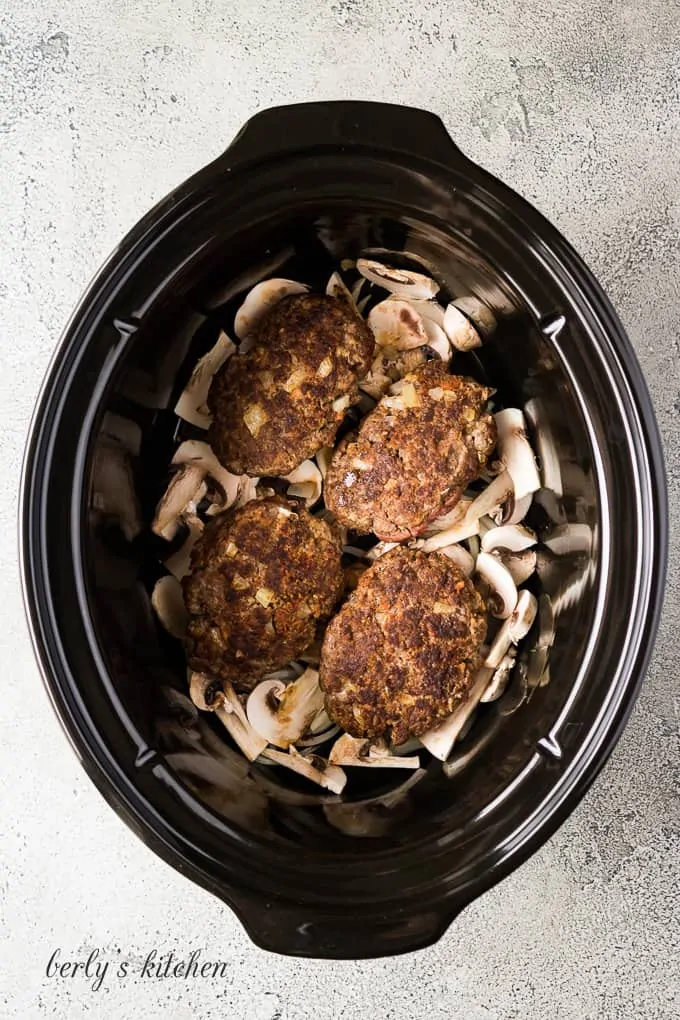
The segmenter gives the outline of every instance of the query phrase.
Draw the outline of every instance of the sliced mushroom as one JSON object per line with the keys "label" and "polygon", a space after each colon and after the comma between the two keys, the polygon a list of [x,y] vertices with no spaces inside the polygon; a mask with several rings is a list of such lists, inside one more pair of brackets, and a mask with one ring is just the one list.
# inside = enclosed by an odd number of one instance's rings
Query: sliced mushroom
{"label": "sliced mushroom", "polygon": [[361,275],[370,282],[377,285],[403,299],[427,300],[434,297],[439,291],[439,285],[431,278],[419,273],[409,270],[403,270],[388,266],[376,261],[365,259],[357,259],[356,268]]}
{"label": "sliced mushroom", "polygon": [[157,506],[151,528],[154,533],[169,540],[176,534],[179,518],[190,509],[195,509],[194,505],[206,472],[202,465],[193,463],[186,463],[181,468],[172,478],[163,496]]}
{"label": "sliced mushroom", "polygon": [[529,631],[536,615],[537,605],[536,598],[528,590],[522,590],[519,594],[514,611],[504,622],[493,641],[481,668],[477,672],[466,700],[451,715],[435,728],[420,737],[421,743],[435,757],[445,761],[464,727],[469,717],[475,710],[493,677],[512,645],[516,645]]}
{"label": "sliced mushroom", "polygon": [[498,556],[511,575],[515,584],[519,586],[529,579],[536,570],[536,566],[537,560],[536,551],[532,549],[526,549],[515,554],[502,549],[495,552],[493,555]]}
{"label": "sliced mushroom", "polygon": [[188,529],[187,537],[179,549],[164,561],[164,566],[179,581],[190,573],[192,550],[203,533],[205,526],[201,520],[194,514],[187,514],[183,519]]}
{"label": "sliced mushroom", "polygon": [[467,550],[462,546],[458,544],[453,544],[442,548],[438,551],[454,562],[463,573],[467,576],[471,576],[475,569],[475,557]]}
{"label": "sliced mushroom", "polygon": [[496,329],[497,320],[490,308],[483,302],[471,295],[467,295],[455,299],[452,303],[455,307],[466,315],[471,321],[478,332],[484,340],[488,339]]}
{"label": "sliced mushroom", "polygon": [[171,575],[165,575],[156,582],[151,597],[152,606],[161,624],[168,633],[182,641],[186,635],[189,617],[184,601],[182,587],[177,578]]}
{"label": "sliced mushroom", "polygon": [[339,767],[328,763],[325,759],[315,755],[304,755],[298,752],[295,747],[291,745],[289,751],[285,752],[269,748],[263,751],[263,756],[276,764],[290,769],[322,787],[338,795],[343,792],[347,779],[345,772]]}
{"label": "sliced mushroom", "polygon": [[420,767],[420,761],[418,756],[409,757],[392,755],[384,741],[373,741],[357,738],[345,733],[334,744],[330,752],[328,761],[334,764],[344,766],[377,767],[390,768],[416,769]]}
{"label": "sliced mushroom", "polygon": [[501,661],[494,673],[480,700],[481,703],[489,703],[498,700],[505,692],[508,686],[516,661],[516,654],[515,649],[511,648]]}
{"label": "sliced mushroom", "polygon": [[513,494],[513,481],[508,471],[504,471],[493,479],[490,483],[479,495],[474,498],[467,508],[464,520],[468,523],[477,522],[481,518],[496,511],[504,506]]}
{"label": "sliced mushroom", "polygon": [[498,549],[504,549],[515,553],[523,551],[535,545],[537,540],[535,534],[531,529],[517,525],[504,525],[487,531],[481,538],[481,547],[484,552],[490,553]]}
{"label": "sliced mushroom", "polygon": [[288,495],[304,499],[305,504],[308,508],[318,501],[321,496],[323,480],[321,470],[313,460],[305,460],[289,474],[283,477],[290,483],[287,489]]}
{"label": "sliced mushroom", "polygon": [[517,590],[511,574],[501,561],[489,553],[482,551],[477,558],[475,568],[477,573],[491,588],[492,594],[489,600],[489,607],[493,615],[501,619],[507,619],[513,611],[517,603]]}
{"label": "sliced mushroom", "polygon": [[319,449],[315,455],[315,458],[321,475],[322,481],[325,479],[331,463],[333,455],[333,448],[328,446],[324,446]]}
{"label": "sliced mushroom", "polygon": [[214,346],[197,363],[185,388],[175,406],[175,413],[184,420],[204,429],[209,428],[212,418],[208,406],[209,389],[214,376],[226,361],[237,349],[232,340],[222,331]]}
{"label": "sliced mushroom", "polygon": [[309,287],[298,282],[279,278],[274,278],[260,282],[249,291],[241,307],[237,311],[234,322],[234,330],[238,338],[242,340],[252,334],[264,316],[272,307],[286,296],[305,293],[309,292]]}
{"label": "sliced mushroom", "polygon": [[396,542],[392,542],[380,541],[370,549],[364,553],[364,558],[372,562],[377,560],[388,552],[397,547],[400,543]]}
{"label": "sliced mushroom", "polygon": [[257,685],[248,697],[246,712],[250,725],[270,743],[285,750],[304,735],[324,704],[324,696],[319,686],[317,671],[308,667],[298,679],[288,685],[280,680],[266,680]]}
{"label": "sliced mushroom", "polygon": [[527,437],[524,415],[520,409],[508,408],[494,414],[498,433],[498,444],[501,460],[513,480],[514,496],[516,501],[538,490],[541,484],[532,448]]}
{"label": "sliced mushroom", "polygon": [[460,351],[469,351],[482,345],[481,337],[467,316],[453,304],[449,304],[445,310],[444,323],[444,330],[452,346]]}
{"label": "sliced mushroom", "polygon": [[345,300],[351,306],[354,311],[357,311],[357,306],[352,294],[339,273],[335,270],[330,277],[326,287],[326,295],[338,298]]}
{"label": "sliced mushroom", "polygon": [[439,356],[441,360],[448,364],[452,356],[452,349],[451,344],[444,329],[435,322],[424,317],[423,316],[422,321],[428,339],[427,344],[428,348],[433,351]]}
{"label": "sliced mushroom", "polygon": [[540,474],[543,488],[551,491],[557,496],[563,496],[563,485],[561,461],[557,446],[551,434],[545,427],[541,427],[541,419],[546,417],[538,398],[533,398],[526,403],[524,410],[526,416],[533,428],[536,446],[541,466]]}
{"label": "sliced mushroom", "polygon": [[267,748],[267,740],[257,733],[250,724],[239,699],[231,684],[197,672],[190,672],[189,687],[191,699],[200,710],[214,712],[217,717],[249,760],[253,761]]}
{"label": "sliced mushroom", "polygon": [[473,499],[464,496],[459,499],[455,506],[445,514],[430,523],[425,534],[427,536],[446,530],[456,524],[460,523],[465,519],[467,511],[472,503]]}
{"label": "sliced mushroom", "polygon": [[227,509],[237,503],[244,494],[246,489],[253,499],[256,495],[255,486],[259,479],[251,479],[247,476],[234,475],[222,466],[208,443],[197,440],[187,440],[178,447],[172,459],[172,465],[189,465],[200,469],[204,475],[209,475],[224,493],[224,500],[220,508],[220,512]]}
{"label": "sliced mushroom", "polygon": [[425,553],[433,552],[458,543],[479,533],[479,519],[470,519],[466,516],[463,520],[440,532],[436,533],[425,539],[417,539],[409,543],[411,547],[420,549]]}
{"label": "sliced mushroom", "polygon": [[368,315],[367,322],[373,333],[377,347],[388,347],[398,351],[404,351],[428,345],[428,336],[421,318],[409,303],[395,298],[389,298],[374,306]]}
{"label": "sliced mushroom", "polygon": [[527,494],[520,499],[516,499],[513,492],[497,516],[501,516],[497,524],[519,524],[526,518],[533,501],[533,494]]}

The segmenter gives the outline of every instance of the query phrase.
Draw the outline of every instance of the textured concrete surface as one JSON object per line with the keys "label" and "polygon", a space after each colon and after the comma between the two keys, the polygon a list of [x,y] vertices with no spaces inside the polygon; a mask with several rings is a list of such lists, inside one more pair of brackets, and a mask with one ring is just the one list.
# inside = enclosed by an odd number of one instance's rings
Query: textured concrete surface
{"label": "textured concrete surface", "polygon": [[[58,1017],[284,1020],[383,1017],[393,1020],[540,1020],[669,1020],[680,1015],[680,672],[678,668],[680,529],[680,8],[676,0],[552,0],[460,0],[454,5],[426,0],[416,5],[384,0],[272,0],[268,3],[198,0],[60,0],[0,0],[0,407],[0,451],[6,479],[0,493],[0,655],[2,659],[0,1015],[10,1020]],[[586,800],[555,838],[517,873],[466,911],[436,948],[400,960],[342,964],[299,962],[269,957],[252,947],[230,912],[154,857],[108,808],[81,771],[42,692],[23,621],[15,548],[16,482],[33,400],[61,329],[86,281],[125,230],[171,187],[215,155],[253,110],[283,101],[333,97],[380,98],[428,107],[441,115],[463,149],[534,202],[575,243],[604,283],[632,336],[652,392],[665,442],[670,487],[672,544],[668,598],[657,649],[638,707],[612,760]],[[194,947],[228,964],[226,978],[213,981],[142,980],[134,971],[153,947],[186,954]],[[46,978],[48,958],[60,946],[64,958],[84,960],[94,947],[112,964],[97,991],[83,978]],[[112,973],[118,960],[128,960],[131,976],[124,980]]]}

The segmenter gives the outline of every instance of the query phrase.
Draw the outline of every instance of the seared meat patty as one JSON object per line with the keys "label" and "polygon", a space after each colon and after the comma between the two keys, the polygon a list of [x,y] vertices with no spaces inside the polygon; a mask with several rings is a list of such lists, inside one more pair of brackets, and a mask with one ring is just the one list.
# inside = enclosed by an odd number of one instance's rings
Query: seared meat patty
{"label": "seared meat patty", "polygon": [[192,573],[183,580],[185,601],[190,617],[186,644],[189,667],[231,681],[238,690],[249,691],[265,673],[278,668],[304,651],[313,642],[318,622],[328,617],[343,591],[340,536],[327,522],[316,518],[301,506],[274,497],[251,502],[212,521],[192,552]]}
{"label": "seared meat patty", "polygon": [[276,304],[267,314],[256,331],[254,346],[245,353],[233,354],[213,380],[209,401],[214,417],[208,439],[221,462],[232,472],[254,476],[287,474],[322,446],[331,443],[349,405],[358,398],[357,380],[370,368],[374,345],[372,331],[344,300],[332,297],[304,294],[288,296]]}
{"label": "seared meat patty", "polygon": [[326,709],[331,719],[355,737],[385,738],[395,746],[412,736],[420,736],[452,712],[465,697],[481,660],[480,647],[486,636],[485,603],[470,581],[444,554],[422,552],[400,547],[386,554],[361,576],[356,588],[327,627],[321,653],[320,682],[326,694]]}
{"label": "seared meat patty", "polygon": [[358,433],[345,437],[334,455],[325,485],[325,502],[340,524],[363,533],[375,532],[382,540],[397,541],[420,534],[432,520],[453,508],[470,482],[479,476],[496,444],[496,431],[493,416],[485,412],[487,401],[492,391],[470,378],[450,375],[441,361],[431,361],[407,375],[391,389],[399,391],[384,396],[361,424]]}

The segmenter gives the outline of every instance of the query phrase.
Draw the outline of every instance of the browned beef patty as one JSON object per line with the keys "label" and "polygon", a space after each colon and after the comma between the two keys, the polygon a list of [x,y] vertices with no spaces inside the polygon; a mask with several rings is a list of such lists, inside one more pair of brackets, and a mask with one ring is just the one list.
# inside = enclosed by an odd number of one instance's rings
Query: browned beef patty
{"label": "browned beef patty", "polygon": [[239,691],[250,690],[262,675],[281,666],[301,653],[314,639],[318,622],[330,615],[343,590],[340,535],[325,521],[315,518],[302,507],[275,497],[249,503],[212,521],[192,552],[192,572],[183,582],[185,601],[190,617],[186,647],[189,667],[231,681]]}
{"label": "browned beef patty", "polygon": [[235,353],[214,378],[209,397],[214,420],[208,438],[219,459],[230,471],[252,475],[286,475],[323,445],[331,445],[348,406],[358,398],[357,380],[370,368],[374,345],[372,331],[344,300],[327,296],[304,294],[285,297],[269,311],[256,331],[255,345],[244,354]]}
{"label": "browned beef patty", "polygon": [[360,578],[356,588],[327,627],[321,653],[320,682],[326,694],[326,709],[330,717],[353,737],[385,738],[395,745],[422,734],[450,714],[464,698],[481,661],[480,648],[486,636],[485,603],[472,584],[447,557],[439,553],[428,554],[400,547],[385,555]]}
{"label": "browned beef patty", "polygon": [[493,416],[485,412],[487,401],[492,391],[469,378],[449,374],[441,361],[431,361],[405,376],[395,387],[400,391],[383,397],[375,408],[362,422],[358,432],[345,438],[334,455],[325,485],[325,502],[340,524],[363,533],[374,532],[384,540],[401,540],[421,533],[430,521],[451,509],[484,467],[496,443],[496,431]]}

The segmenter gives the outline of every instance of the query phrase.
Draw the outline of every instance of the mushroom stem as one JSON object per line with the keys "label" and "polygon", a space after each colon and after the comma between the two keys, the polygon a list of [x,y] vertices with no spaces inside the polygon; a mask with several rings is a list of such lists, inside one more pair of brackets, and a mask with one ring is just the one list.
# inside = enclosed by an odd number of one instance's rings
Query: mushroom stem
{"label": "mushroom stem", "polygon": [[292,744],[288,752],[284,752],[269,748],[263,751],[263,757],[294,771],[322,787],[338,795],[343,792],[347,779],[345,772],[339,767],[331,764],[324,759],[315,755],[308,756],[300,754]]}
{"label": "mushroom stem", "polygon": [[222,681],[197,672],[191,672],[189,682],[190,698],[200,710],[214,712],[239,747],[250,761],[254,761],[267,747],[267,740],[255,731],[248,721],[246,714],[234,689],[228,681]]}
{"label": "mushroom stem", "polygon": [[418,548],[425,552],[432,552],[458,543],[479,533],[479,519],[469,519],[465,516],[462,520],[448,528],[425,539],[418,539],[410,543],[414,548]]}
{"label": "mushroom stem", "polygon": [[482,665],[476,674],[466,700],[451,715],[435,728],[420,737],[421,743],[436,758],[445,761],[471,713],[475,710],[494,675],[513,644],[516,645],[529,631],[536,615],[537,605],[536,598],[528,590],[522,590],[519,594],[514,611],[505,621],[495,637]]}
{"label": "mushroom stem", "polygon": [[384,741],[372,741],[365,739],[355,738],[345,732],[334,744],[329,755],[329,763],[344,766],[397,768],[410,769],[419,768],[420,762],[418,756],[408,757],[391,755]]}
{"label": "mushroom stem", "polygon": [[208,443],[198,440],[185,440],[177,449],[172,459],[172,465],[189,465],[200,469],[203,475],[209,475],[224,493],[224,502],[221,509],[226,510],[240,500],[246,490],[254,497],[257,479],[252,479],[245,475],[241,476],[235,475],[224,468]]}
{"label": "mushroom stem", "polygon": [[151,529],[156,534],[169,540],[176,534],[178,519],[196,499],[198,493],[202,485],[206,471],[202,465],[186,463],[173,476],[165,492],[157,506]]}
{"label": "mushroom stem", "polygon": [[494,414],[498,433],[498,443],[501,459],[513,481],[514,495],[516,501],[538,490],[541,484],[533,452],[527,436],[524,416],[521,410],[514,408],[508,408]]}
{"label": "mushroom stem", "polygon": [[493,479],[487,487],[477,496],[473,500],[467,508],[464,520],[470,523],[476,521],[503,506],[513,492],[513,481],[508,471],[504,471]]}

